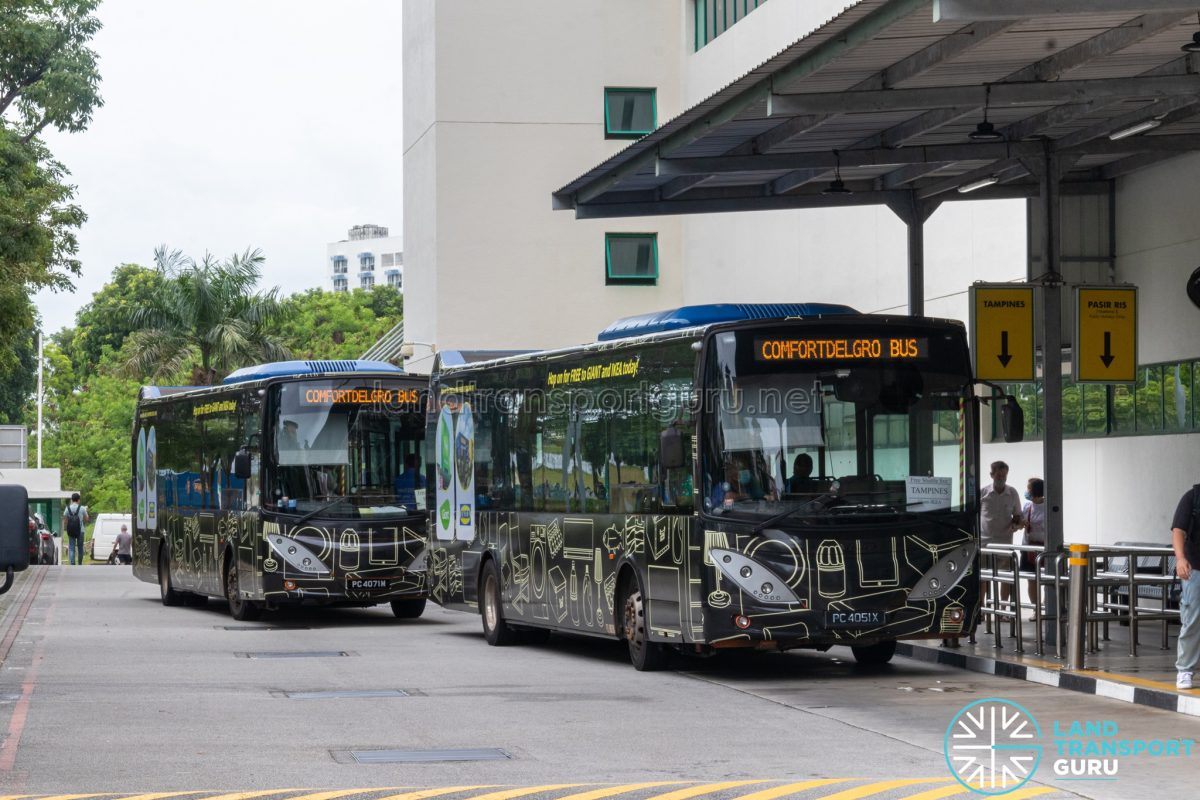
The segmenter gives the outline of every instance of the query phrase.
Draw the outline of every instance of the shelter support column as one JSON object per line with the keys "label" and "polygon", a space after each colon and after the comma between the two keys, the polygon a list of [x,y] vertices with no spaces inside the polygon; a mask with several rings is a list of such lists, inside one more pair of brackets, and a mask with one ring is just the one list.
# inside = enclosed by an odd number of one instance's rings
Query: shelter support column
{"label": "shelter support column", "polygon": [[924,316],[924,223],[940,204],[939,200],[930,199],[922,200],[913,189],[890,196],[887,202],[889,208],[905,223],[907,231],[908,277],[908,307],[910,316]]}

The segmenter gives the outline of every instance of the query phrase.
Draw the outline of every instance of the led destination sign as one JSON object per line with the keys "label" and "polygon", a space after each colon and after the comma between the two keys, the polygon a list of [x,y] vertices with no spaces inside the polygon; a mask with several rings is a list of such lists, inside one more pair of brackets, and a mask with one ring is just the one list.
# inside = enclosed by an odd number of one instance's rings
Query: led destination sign
{"label": "led destination sign", "polygon": [[912,337],[831,337],[827,338],[771,338],[755,340],[754,357],[757,362],[769,362],[836,361],[840,360],[859,361],[917,360],[928,358],[928,339]]}
{"label": "led destination sign", "polygon": [[375,404],[416,404],[419,400],[419,393],[417,389],[394,389],[361,387],[353,388],[336,388],[314,387],[305,389],[302,395],[304,404],[325,406],[336,404],[366,405]]}

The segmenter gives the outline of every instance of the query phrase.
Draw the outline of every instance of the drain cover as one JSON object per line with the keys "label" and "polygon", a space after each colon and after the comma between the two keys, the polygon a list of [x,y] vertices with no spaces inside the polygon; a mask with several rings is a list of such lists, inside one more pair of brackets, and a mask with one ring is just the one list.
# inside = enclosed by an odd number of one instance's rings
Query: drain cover
{"label": "drain cover", "polygon": [[303,692],[300,691],[283,692],[283,696],[290,699],[304,700],[319,699],[366,698],[407,697],[412,696],[408,691],[396,689],[378,690],[317,691]]}
{"label": "drain cover", "polygon": [[429,750],[366,750],[332,751],[334,758],[343,764],[346,755],[355,763],[366,764],[472,761],[512,759],[511,755],[504,750],[497,748],[479,749]]}
{"label": "drain cover", "polygon": [[351,651],[297,651],[285,652],[253,652],[235,653],[236,657],[252,659],[270,659],[303,658],[346,657],[356,655]]}

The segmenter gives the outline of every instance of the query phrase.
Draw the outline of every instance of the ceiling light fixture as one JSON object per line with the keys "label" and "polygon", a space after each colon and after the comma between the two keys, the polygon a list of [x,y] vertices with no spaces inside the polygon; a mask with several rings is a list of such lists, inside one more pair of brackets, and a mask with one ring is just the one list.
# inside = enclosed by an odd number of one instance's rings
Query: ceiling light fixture
{"label": "ceiling light fixture", "polygon": [[1004,137],[988,119],[988,114],[990,103],[990,98],[991,84],[986,84],[985,95],[984,118],[969,135],[969,138],[976,141],[993,141],[1005,139]]}
{"label": "ceiling light fixture", "polygon": [[1136,135],[1158,127],[1162,124],[1161,120],[1157,118],[1152,118],[1126,127],[1115,131],[1109,134],[1109,139],[1115,141]]}
{"label": "ceiling light fixture", "polygon": [[834,149],[833,153],[835,157],[835,177],[822,192],[823,195],[850,195],[854,192],[846,186],[840,175],[840,155],[838,151]]}
{"label": "ceiling light fixture", "polygon": [[956,190],[960,193],[969,193],[985,187],[993,185],[999,182],[999,177],[996,175],[990,175],[983,178],[958,186]]}
{"label": "ceiling light fixture", "polygon": [[[1192,41],[1188,42],[1181,46],[1181,50],[1186,53],[1200,53],[1200,31],[1198,31],[1192,35]],[[1200,12],[1198,12],[1198,21],[1200,21]]]}

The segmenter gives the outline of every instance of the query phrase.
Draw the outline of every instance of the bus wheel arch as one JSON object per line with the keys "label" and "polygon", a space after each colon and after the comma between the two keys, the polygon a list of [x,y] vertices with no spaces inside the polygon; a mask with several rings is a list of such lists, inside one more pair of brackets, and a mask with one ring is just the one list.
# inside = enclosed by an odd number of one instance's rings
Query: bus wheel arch
{"label": "bus wheel arch", "polygon": [[241,593],[240,586],[240,575],[237,567],[235,554],[232,547],[227,547],[223,559],[222,582],[231,617],[238,621],[252,621],[258,619],[261,613],[261,606],[255,602],[244,598]]}
{"label": "bus wheel arch", "polygon": [[649,639],[648,606],[641,580],[633,566],[627,564],[622,566],[618,578],[619,589],[614,606],[615,623],[619,637],[626,642],[631,662],[637,671],[654,671],[666,668],[669,658],[669,650],[662,644]]}
{"label": "bus wheel arch", "polygon": [[490,646],[506,646],[517,642],[517,635],[513,628],[504,620],[501,577],[499,566],[495,558],[489,553],[482,559],[478,579],[478,601],[485,638]]}

